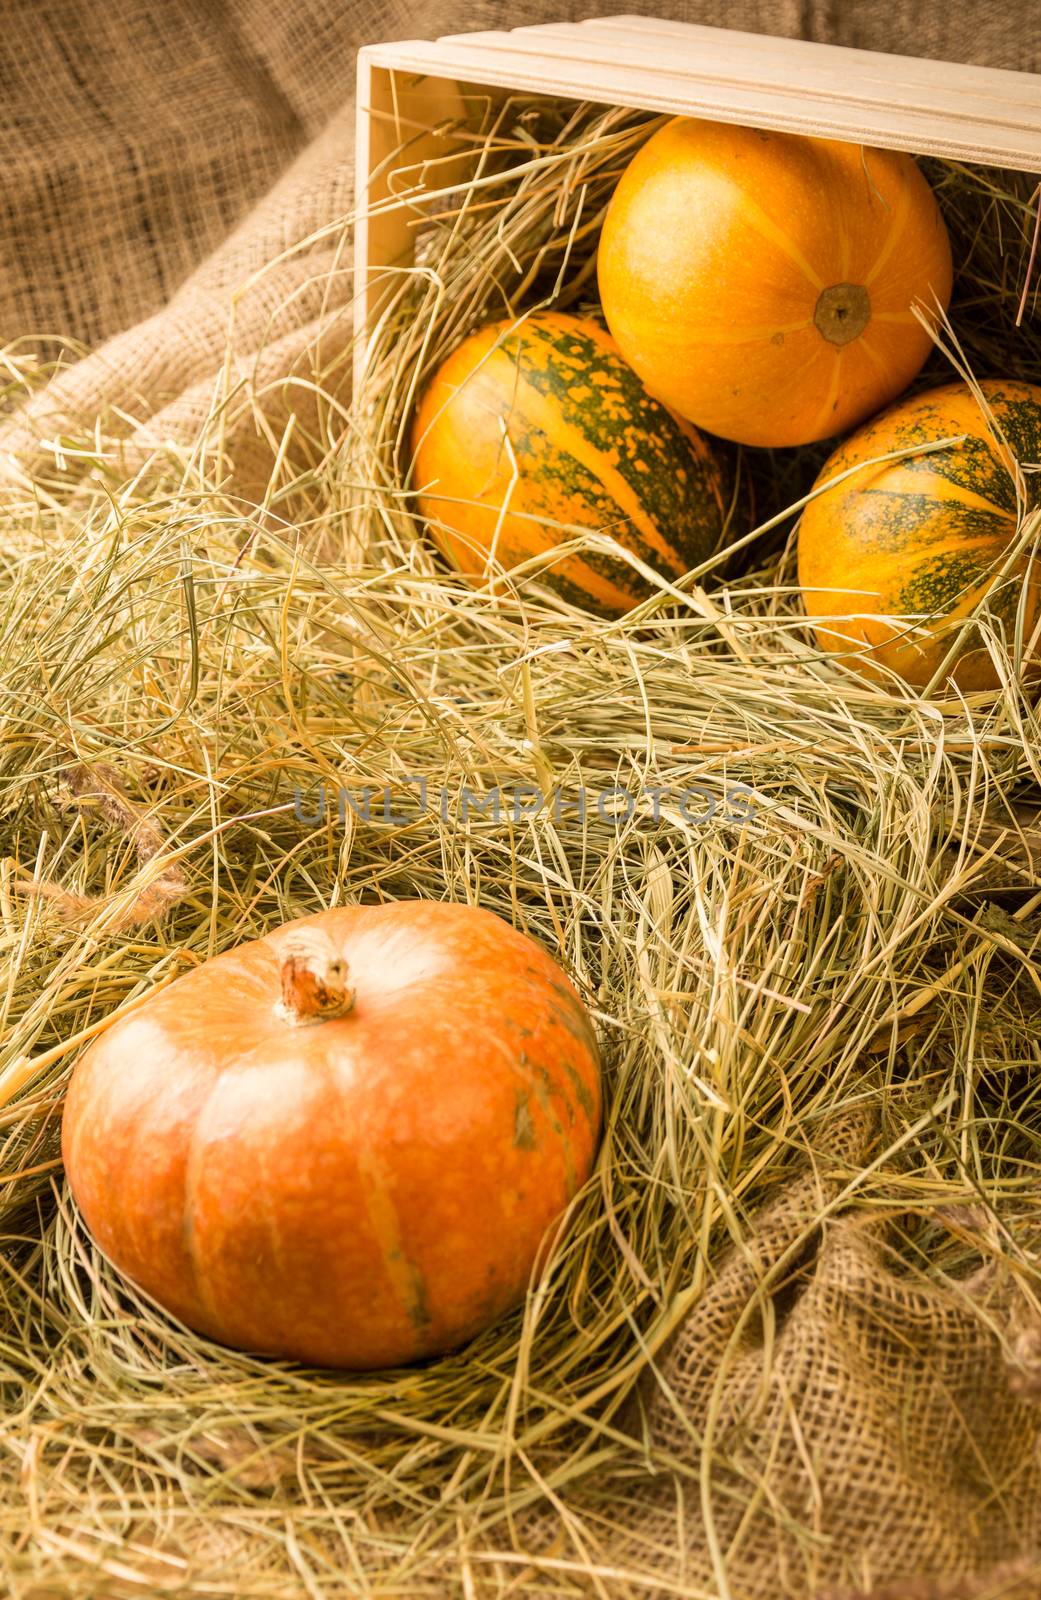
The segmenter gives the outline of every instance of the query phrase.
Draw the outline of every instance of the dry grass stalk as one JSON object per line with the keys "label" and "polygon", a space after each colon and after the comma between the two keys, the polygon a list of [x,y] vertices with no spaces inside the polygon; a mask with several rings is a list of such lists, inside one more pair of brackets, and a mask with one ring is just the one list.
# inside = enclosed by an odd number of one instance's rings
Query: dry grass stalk
{"label": "dry grass stalk", "polygon": [[[647,1580],[610,1557],[611,1518],[648,1458],[618,1424],[642,1372],[714,1280],[724,1250],[751,1248],[755,1211],[806,1158],[832,1172],[834,1115],[867,1104],[880,1115],[878,1159],[845,1174],[845,1204],[910,1214],[906,1268],[932,1283],[979,1269],[979,1237],[930,1224],[945,1207],[974,1205],[1002,1223],[986,1250],[1036,1296],[1041,1144],[1036,915],[1018,906],[1012,932],[981,895],[981,822],[1036,802],[1041,725],[1010,669],[998,694],[943,702],[879,687],[820,659],[800,621],[787,516],[816,474],[815,453],[752,457],[760,523],[729,563],[662,591],[617,623],[595,621],[518,572],[481,591],[445,572],[421,534],[406,483],[405,420],[421,374],[478,319],[589,298],[597,223],[617,175],[650,126],[641,114],[520,101],[495,109],[473,155],[483,185],[460,189],[423,228],[421,267],[401,275],[376,343],[370,389],[347,412],[340,363],[309,375],[314,419],[272,439],[270,478],[259,505],[241,499],[222,452],[223,396],[191,452],[161,454],[125,482],[88,431],[59,467],[1,507],[0,694],[3,851],[19,867],[0,876],[4,1040],[0,1071],[0,1390],[0,1569],[13,1600],[163,1593],[254,1600],[295,1595],[643,1594]],[[354,1379],[290,1369],[217,1349],[177,1328],[115,1276],[84,1236],[54,1175],[59,1097],[79,1048],[114,1012],[213,952],[323,904],[414,894],[479,900],[545,940],[575,974],[599,1020],[609,1067],[609,1117],[598,1171],[525,1307],[458,1356],[425,1368]],[[968,359],[979,372],[1037,370],[1037,320],[1012,333],[1031,210],[1017,181],[944,167],[932,173],[952,225],[960,274],[954,313]],[[133,848],[102,853],[78,820],[57,839],[42,795],[67,766],[70,744],[102,815]],[[555,786],[565,803],[492,820],[464,814],[461,796],[519,784]],[[545,1504],[560,1508],[558,1546],[536,1558],[523,1545],[524,1517]],[[56,923],[16,893],[31,866],[35,894],[87,914]],[[677,798],[697,783],[716,804],[713,820],[692,825]],[[358,802],[306,820],[322,783]],[[733,785],[753,792],[752,818],[726,815]],[[578,803],[615,786],[637,797],[628,807]],[[263,387],[235,401],[255,407],[257,439],[266,438]],[[793,1535],[811,1561],[820,1536],[810,1523]],[[699,1466],[703,1489],[717,1468],[709,1445]]]}
{"label": "dry grass stalk", "polygon": [[[113,769],[99,762],[89,769],[74,763],[63,772],[62,779],[72,805],[87,814],[95,810],[133,844],[141,876],[164,854],[168,843],[148,816],[128,799]],[[187,882],[183,869],[174,861],[151,873],[130,899],[118,905],[113,916],[106,919],[106,932],[119,933],[154,921],[186,894]],[[53,903],[64,920],[84,922],[97,914],[107,904],[102,896],[79,894],[56,883],[15,876],[11,885],[17,893],[37,896]]]}

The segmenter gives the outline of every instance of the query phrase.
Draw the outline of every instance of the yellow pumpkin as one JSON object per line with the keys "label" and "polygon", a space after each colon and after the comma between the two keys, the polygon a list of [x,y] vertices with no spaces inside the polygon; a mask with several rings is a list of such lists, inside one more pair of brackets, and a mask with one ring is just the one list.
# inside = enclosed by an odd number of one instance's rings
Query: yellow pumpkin
{"label": "yellow pumpkin", "polygon": [[[1027,550],[1002,577],[1022,513],[1041,505],[1041,485],[1035,473],[1017,473],[1016,462],[1041,463],[1041,387],[994,380],[980,386],[1002,437],[996,435],[971,390],[962,383],[947,385],[900,402],[845,441],[823,467],[818,484],[842,477],[808,504],[801,519],[798,542],[799,583],[821,648],[848,656],[851,663],[872,676],[883,666],[920,689],[932,682],[971,614],[984,600],[1010,647],[1019,621],[1027,641],[1038,618],[1038,567]],[[968,625],[947,675],[964,691],[995,688],[999,676],[978,628]],[[946,440],[962,440],[937,451],[881,462],[881,456]]]}
{"label": "yellow pumpkin", "polygon": [[753,446],[801,445],[848,429],[895,398],[918,372],[930,349],[930,339],[911,311],[916,301],[928,312],[949,301],[952,273],[949,239],[933,193],[910,156],[856,145],[678,118],[655,134],[628,165],[608,208],[599,249],[598,271],[603,313],[621,352],[654,394],[701,429]]}
{"label": "yellow pumpkin", "polygon": [[608,547],[553,554],[581,528],[602,532],[668,578],[677,578],[714,553],[722,539],[727,505],[722,465],[707,440],[650,396],[597,322],[547,311],[484,328],[466,340],[441,366],[421,399],[413,429],[414,473],[421,512],[441,550],[460,571],[481,578],[543,556],[537,576],[573,603],[608,614],[623,613],[651,591],[652,585]]}

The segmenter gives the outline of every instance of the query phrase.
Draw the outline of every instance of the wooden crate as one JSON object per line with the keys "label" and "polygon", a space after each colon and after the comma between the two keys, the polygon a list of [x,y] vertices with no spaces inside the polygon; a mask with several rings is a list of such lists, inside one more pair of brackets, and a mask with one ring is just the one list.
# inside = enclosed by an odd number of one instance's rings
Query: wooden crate
{"label": "wooden crate", "polygon": [[[1041,76],[897,56],[634,16],[367,46],[358,53],[357,220],[355,248],[357,325],[362,334],[373,325],[390,268],[408,266],[413,258],[414,220],[428,190],[443,186],[450,178],[451,127],[466,119],[469,95],[517,91],[725,121],[1041,173]],[[367,341],[357,340],[356,377],[364,372]],[[408,141],[407,162],[393,156]],[[437,162],[419,182],[422,162]]]}

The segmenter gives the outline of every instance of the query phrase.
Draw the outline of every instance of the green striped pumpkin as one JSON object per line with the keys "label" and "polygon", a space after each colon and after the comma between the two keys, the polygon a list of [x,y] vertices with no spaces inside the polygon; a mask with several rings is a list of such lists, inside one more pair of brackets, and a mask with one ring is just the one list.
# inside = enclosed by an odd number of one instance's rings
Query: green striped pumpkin
{"label": "green striped pumpkin", "polygon": [[[1038,619],[1038,561],[1028,549],[1003,576],[1023,516],[1041,505],[1041,475],[1020,469],[1041,463],[1041,387],[993,379],[980,385],[994,428],[967,384],[951,384],[902,401],[853,434],[826,462],[817,484],[848,474],[807,505],[799,528],[799,585],[820,646],[842,655],[871,676],[884,666],[921,689],[941,671],[965,691],[995,688],[999,677],[979,626],[968,618],[987,614],[1010,650],[1018,632],[1026,644]],[[879,463],[879,456],[960,439],[946,448]],[[944,668],[945,658],[957,646],[954,659]]]}
{"label": "green striped pumpkin", "polygon": [[538,576],[571,602],[608,615],[625,612],[653,587],[623,558],[602,549],[559,550],[580,529],[599,530],[668,578],[675,579],[711,555],[721,543],[728,508],[724,472],[715,451],[696,430],[652,397],[595,321],[545,311],[520,322],[498,322],[472,335],[443,363],[421,399],[413,429],[414,469],[419,507],[437,544],[459,571],[486,578],[537,558]]}

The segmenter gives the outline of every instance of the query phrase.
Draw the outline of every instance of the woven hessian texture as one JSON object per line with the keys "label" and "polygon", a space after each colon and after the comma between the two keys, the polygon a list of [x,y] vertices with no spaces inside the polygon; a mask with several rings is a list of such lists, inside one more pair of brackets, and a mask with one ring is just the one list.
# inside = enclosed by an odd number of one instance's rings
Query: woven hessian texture
{"label": "woven hessian texture", "polygon": [[[1031,1312],[1015,1287],[984,1266],[957,1281],[924,1280],[898,1214],[840,1203],[847,1175],[868,1165],[878,1145],[877,1128],[869,1118],[847,1120],[829,1133],[830,1156],[789,1182],[690,1313],[663,1357],[648,1370],[630,1418],[631,1432],[677,1468],[633,1481],[611,1512],[607,1542],[622,1571],[661,1573],[660,1597],[729,1584],[732,1595],[765,1600],[778,1595],[869,1593],[879,1583],[924,1575],[939,1585],[893,1590],[900,1597],[1036,1595],[1041,1584],[1041,1444]],[[700,1483],[700,1456],[709,1438],[716,1462],[708,1485]],[[545,1544],[560,1536],[552,1521],[541,1519]],[[970,1217],[952,1216],[951,1227],[972,1226]],[[645,1596],[644,1584],[617,1592]]]}
{"label": "woven hessian texture", "polygon": [[[348,213],[353,191],[354,55],[358,43],[632,11],[627,0],[580,5],[571,0],[449,0],[423,6],[415,0],[172,0],[158,6],[150,0],[8,0],[0,33],[3,183],[0,187],[0,344],[49,333],[92,352],[53,380],[21,417],[0,429],[0,460],[28,459],[84,416],[104,414],[109,436],[134,430],[120,415],[153,419],[131,446],[187,438],[212,404],[214,380],[230,339],[242,374],[261,388],[308,359],[320,310],[328,361],[349,329],[332,330],[330,313],[350,303],[350,280],[330,232],[271,269],[270,262]],[[676,0],[650,8],[665,17],[878,49],[1030,69],[1041,67],[1041,26],[1035,8],[989,0],[893,7],[852,0]],[[239,464],[245,492],[265,464],[253,458]],[[279,398],[265,396],[271,435],[279,437]]]}
{"label": "woven hessian texture", "polygon": [[[0,462],[38,462],[63,428],[100,414],[132,452],[190,433],[207,411],[226,356],[253,385],[276,390],[317,360],[348,370],[351,285],[336,224],[350,211],[353,184],[354,54],[360,42],[632,11],[631,0],[411,3],[401,0],[7,0],[0,36],[0,343],[63,354],[60,370],[25,409],[0,426]],[[842,1163],[869,1160],[874,1131],[863,1123],[835,1135],[835,1172],[807,1171],[762,1218],[748,1251],[726,1263],[650,1373],[628,1425],[644,1445],[604,1536],[619,1570],[661,1571],[661,1594],[718,1593],[723,1560],[735,1599],[895,1585],[877,1595],[944,1599],[1041,1594],[1041,1430],[1022,1365],[1033,1349],[1010,1284],[989,1279],[923,1283],[894,1243],[896,1219],[840,1204]],[[1039,9],[995,0],[890,6],[864,0],[678,0],[653,8],[666,17],[907,53],[1041,71]],[[265,476],[264,441],[252,429],[242,482]],[[543,1519],[527,1531],[533,1550],[564,1538]],[[712,1483],[698,1477],[707,1433],[721,1464]],[[648,1587],[617,1577],[614,1594],[647,1596]],[[268,411],[271,440],[278,441],[277,393]],[[653,1448],[675,1466],[645,1471]]]}

